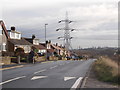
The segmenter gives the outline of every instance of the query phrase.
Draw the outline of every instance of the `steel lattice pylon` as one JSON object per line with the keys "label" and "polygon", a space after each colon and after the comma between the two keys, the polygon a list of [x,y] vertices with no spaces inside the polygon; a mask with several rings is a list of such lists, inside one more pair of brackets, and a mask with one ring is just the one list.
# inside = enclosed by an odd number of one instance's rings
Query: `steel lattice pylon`
{"label": "steel lattice pylon", "polygon": [[69,51],[70,49],[71,47],[72,49],[71,44],[71,39],[74,38],[70,36],[70,31],[74,31],[76,29],[71,29],[69,26],[70,23],[74,21],[69,20],[68,17],[68,13],[66,11],[66,15],[65,20],[60,20],[58,23],[64,22],[65,23],[65,27],[64,28],[60,28],[55,31],[64,30],[64,36],[62,37],[58,37],[58,39],[63,38],[64,40],[64,44],[66,51]]}

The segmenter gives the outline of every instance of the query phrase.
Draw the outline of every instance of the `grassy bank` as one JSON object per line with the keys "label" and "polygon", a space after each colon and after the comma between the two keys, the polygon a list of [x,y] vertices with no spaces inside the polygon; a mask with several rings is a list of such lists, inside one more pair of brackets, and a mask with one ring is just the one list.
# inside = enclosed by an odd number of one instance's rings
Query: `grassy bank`
{"label": "grassy bank", "polygon": [[101,57],[103,58],[99,58],[94,64],[94,67],[93,68],[96,75],[100,81],[109,82],[116,84],[119,84],[120,86],[120,75],[119,70],[118,63],[115,62],[110,59],[111,58],[105,57]]}

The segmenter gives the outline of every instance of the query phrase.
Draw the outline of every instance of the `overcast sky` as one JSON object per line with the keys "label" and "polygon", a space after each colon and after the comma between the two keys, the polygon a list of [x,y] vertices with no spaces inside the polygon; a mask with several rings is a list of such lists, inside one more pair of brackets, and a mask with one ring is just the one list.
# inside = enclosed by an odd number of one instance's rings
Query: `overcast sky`
{"label": "overcast sky", "polygon": [[78,48],[78,46],[83,47],[81,48],[88,47],[99,47],[97,46],[106,47],[106,46],[113,47],[117,47],[118,45],[118,0],[3,0],[2,3],[2,10],[0,6],[0,19],[2,19],[5,23],[8,30],[11,26],[15,26],[17,30],[21,32],[23,37],[31,37],[32,34],[35,34],[37,38],[40,38],[40,42],[44,42],[44,24],[48,22],[47,31],[47,39],[52,41],[54,43],[58,42],[59,43],[63,43],[63,40],[58,40],[57,37],[59,36],[63,36],[63,32],[61,31],[58,32],[54,31],[58,28],[60,28],[64,27],[64,23],[58,24],[58,20],[65,19],[65,14],[67,10],[69,15],[68,14],[69,19],[74,21],[76,21],[71,24],[70,25],[71,28],[75,28],[78,29],[78,30],[71,33],[71,36],[75,38],[72,39],[72,47],[74,48]]}

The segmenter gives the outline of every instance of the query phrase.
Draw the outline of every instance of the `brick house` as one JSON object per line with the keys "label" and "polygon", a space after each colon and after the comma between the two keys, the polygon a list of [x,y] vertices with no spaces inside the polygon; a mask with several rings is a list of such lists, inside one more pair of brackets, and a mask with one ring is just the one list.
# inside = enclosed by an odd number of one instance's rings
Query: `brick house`
{"label": "brick house", "polygon": [[33,36],[30,38],[23,38],[26,40],[32,44],[33,44],[32,48],[35,50],[37,50],[37,53],[42,53],[40,54],[46,53],[46,49],[45,46],[39,43],[39,39],[36,38],[35,35],[31,35]]}
{"label": "brick house", "polygon": [[55,46],[55,44],[51,44],[51,46],[57,54],[57,55],[61,55],[62,56],[66,54],[65,51],[65,50],[62,46],[58,46],[58,44],[57,42]]}
{"label": "brick house", "polygon": [[9,52],[13,52],[18,48],[23,48],[25,53],[29,53],[31,50],[32,44],[27,41],[23,38],[21,37],[21,33],[17,31],[16,31],[15,27],[11,27],[11,30],[8,30],[8,34],[10,38],[8,40],[8,50]]}
{"label": "brick house", "polygon": [[10,37],[9,36],[7,30],[3,21],[1,19],[0,21],[0,52],[3,51],[7,52],[6,51],[8,50],[7,41]]}

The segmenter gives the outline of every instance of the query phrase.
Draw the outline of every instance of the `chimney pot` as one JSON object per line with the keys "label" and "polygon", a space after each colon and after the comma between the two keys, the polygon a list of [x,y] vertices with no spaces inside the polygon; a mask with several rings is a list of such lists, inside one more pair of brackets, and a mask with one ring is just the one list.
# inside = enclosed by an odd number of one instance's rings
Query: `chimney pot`
{"label": "chimney pot", "polygon": [[35,35],[32,35],[32,39],[36,38],[35,37]]}
{"label": "chimney pot", "polygon": [[11,28],[12,31],[15,31],[15,27],[13,25]]}
{"label": "chimney pot", "polygon": [[58,46],[58,43],[56,43],[56,46]]}
{"label": "chimney pot", "polygon": [[46,45],[47,44],[50,42],[46,41]]}
{"label": "chimney pot", "polygon": [[51,40],[49,40],[49,43],[51,43]]}

